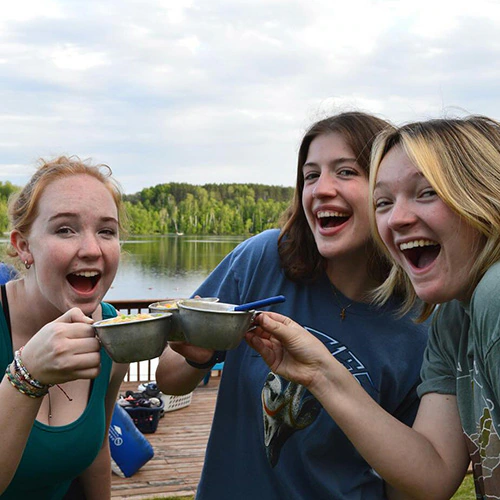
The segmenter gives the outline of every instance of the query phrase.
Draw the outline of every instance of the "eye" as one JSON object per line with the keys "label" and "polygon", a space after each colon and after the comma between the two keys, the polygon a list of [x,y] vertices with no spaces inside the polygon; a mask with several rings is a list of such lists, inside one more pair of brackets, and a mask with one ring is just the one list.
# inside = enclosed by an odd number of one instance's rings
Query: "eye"
{"label": "eye", "polygon": [[340,177],[344,177],[357,176],[358,174],[359,173],[355,170],[351,168],[349,168],[343,167],[338,170],[337,173]]}
{"label": "eye", "polygon": [[63,227],[57,228],[55,232],[57,234],[64,235],[68,235],[73,233],[73,231],[70,227],[64,226]]}
{"label": "eye", "polygon": [[437,196],[437,195],[436,191],[432,188],[428,188],[424,190],[423,190],[420,196],[423,198],[429,198]]}
{"label": "eye", "polygon": [[383,198],[379,198],[374,201],[374,204],[375,210],[381,210],[389,206],[390,205],[390,201],[387,199]]}
{"label": "eye", "polygon": [[313,180],[319,177],[319,173],[315,171],[311,171],[307,172],[304,172],[304,180],[305,182]]}
{"label": "eye", "polygon": [[116,236],[117,234],[117,230],[110,228],[104,228],[106,229],[101,229],[99,232],[99,234],[107,238],[112,238]]}

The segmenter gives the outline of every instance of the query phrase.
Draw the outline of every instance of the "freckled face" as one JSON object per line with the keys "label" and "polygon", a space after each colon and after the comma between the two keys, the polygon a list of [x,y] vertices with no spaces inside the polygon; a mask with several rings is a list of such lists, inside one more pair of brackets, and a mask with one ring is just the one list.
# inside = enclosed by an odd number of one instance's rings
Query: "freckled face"
{"label": "freckled face", "polygon": [[26,279],[28,285],[40,299],[50,304],[59,312],[64,312],[72,307],[78,306],[88,315],[95,310],[109,288],[116,274],[120,256],[117,207],[112,196],[106,187],[97,179],[84,174],[69,176],[55,181],[46,187],[39,200],[38,213],[27,239],[33,263]]}
{"label": "freckled face", "polygon": [[371,241],[370,235],[368,203],[368,177],[356,161],[355,155],[341,135],[336,133],[329,133],[315,138],[310,144],[306,161],[303,167],[304,187],[302,195],[302,202],[307,220],[315,239],[320,254],[327,259],[337,259],[344,257],[354,266],[359,259],[366,263],[367,244]]}
{"label": "freckled face", "polygon": [[481,233],[467,223],[445,203],[441,199],[424,176],[415,166],[401,147],[395,146],[384,156],[378,171],[374,195],[376,221],[379,234],[393,257],[402,267],[409,277],[419,298],[429,303],[441,303],[455,299],[467,301],[471,282],[470,273],[483,239]]}

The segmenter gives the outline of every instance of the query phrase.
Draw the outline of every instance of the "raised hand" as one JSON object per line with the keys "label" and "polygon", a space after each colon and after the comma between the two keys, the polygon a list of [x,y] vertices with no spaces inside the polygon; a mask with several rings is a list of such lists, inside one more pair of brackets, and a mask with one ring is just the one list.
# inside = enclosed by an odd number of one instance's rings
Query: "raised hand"
{"label": "raised hand", "polygon": [[72,308],[55,320],[47,324],[36,333],[24,347],[22,353],[23,362],[32,376],[43,384],[56,384],[78,379],[91,379],[97,377],[100,369],[100,344],[92,327],[93,320],[89,318],[78,308]]}
{"label": "raised hand", "polygon": [[256,328],[246,333],[246,342],[260,354],[273,372],[307,387],[311,386],[332,362],[333,357],[324,345],[315,337],[288,317],[276,313],[264,312],[257,316],[254,323]]}

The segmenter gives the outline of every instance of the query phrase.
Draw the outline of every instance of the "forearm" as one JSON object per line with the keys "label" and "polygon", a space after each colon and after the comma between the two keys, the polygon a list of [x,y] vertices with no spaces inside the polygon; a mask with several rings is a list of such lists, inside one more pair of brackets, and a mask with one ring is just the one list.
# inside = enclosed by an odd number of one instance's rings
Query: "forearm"
{"label": "forearm", "polygon": [[81,483],[84,489],[87,500],[109,499],[111,495],[111,460],[108,433],[117,398],[118,392],[126,372],[128,368],[128,364],[121,364],[113,363],[110,379],[105,399],[106,413],[106,430],[102,448],[92,464],[80,476]]}
{"label": "forearm", "polygon": [[408,498],[437,500],[450,498],[463,479],[469,459],[462,429],[455,395],[427,394],[422,398],[413,428],[408,427],[389,414],[374,401],[351,374],[328,350],[320,341],[289,318],[275,313],[263,313],[256,318],[257,328],[246,335],[246,340],[261,355],[273,372],[304,386],[317,398],[364,458],[383,478],[391,486],[401,491]]}
{"label": "forearm", "polygon": [[193,391],[198,385],[204,377],[210,370],[210,368],[204,369],[198,369],[189,365],[184,357],[171,349],[166,349],[160,358],[156,373],[156,382],[159,388],[164,394],[177,395],[187,394]]}
{"label": "forearm", "polygon": [[111,498],[111,462],[108,438],[106,434],[106,440],[98,455],[94,461],[80,476],[81,483],[85,493],[85,498],[88,500],[106,500]]}
{"label": "forearm", "polygon": [[2,402],[0,409],[0,428],[8,431],[2,432],[2,445],[0,448],[0,462],[2,466],[0,469],[0,496],[10,483],[18,467],[34,422],[39,410],[42,398],[32,398],[20,392],[12,386],[5,375],[0,384],[0,399]]}
{"label": "forearm", "polygon": [[[462,439],[461,429],[454,425],[446,425],[447,417],[444,423],[437,421],[438,417],[435,413],[436,425],[441,431],[437,446],[424,434],[403,424],[380,407],[363,389],[360,385],[345,368],[332,359],[336,366],[326,368],[321,372],[325,375],[316,379],[309,389],[341,428],[366,461],[381,475],[388,484],[388,494],[390,499],[449,499],[459,484],[466,467],[466,454],[465,446],[455,444]],[[454,443],[456,453],[450,453],[447,443]]]}

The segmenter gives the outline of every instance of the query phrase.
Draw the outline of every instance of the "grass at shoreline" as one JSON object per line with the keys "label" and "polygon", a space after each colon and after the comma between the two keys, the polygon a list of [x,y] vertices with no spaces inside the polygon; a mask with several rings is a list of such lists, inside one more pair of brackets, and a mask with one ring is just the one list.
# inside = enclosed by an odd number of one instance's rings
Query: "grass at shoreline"
{"label": "grass at shoreline", "polygon": [[468,473],[465,478],[462,484],[455,494],[452,498],[452,500],[470,500],[476,498],[474,484],[473,475],[470,473]]}

